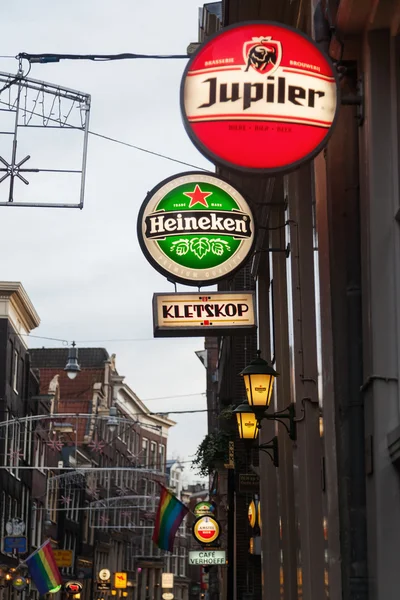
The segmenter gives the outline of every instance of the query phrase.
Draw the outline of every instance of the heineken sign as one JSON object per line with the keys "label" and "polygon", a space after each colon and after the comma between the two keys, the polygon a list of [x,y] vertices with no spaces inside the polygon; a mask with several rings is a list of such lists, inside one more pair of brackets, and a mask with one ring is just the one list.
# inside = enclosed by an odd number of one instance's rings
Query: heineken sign
{"label": "heineken sign", "polygon": [[256,317],[254,293],[250,292],[214,292],[206,295],[198,293],[153,294],[154,337],[170,337],[236,335],[240,333],[248,333],[256,329]]}
{"label": "heineken sign", "polygon": [[171,281],[196,286],[211,285],[220,280],[229,277],[244,264],[251,254],[255,239],[253,215],[245,199],[230,183],[212,174],[197,172],[190,172],[176,175],[161,182],[148,194],[139,212],[137,229],[139,241],[143,252],[151,264]]}
{"label": "heineken sign", "polygon": [[181,84],[181,111],[186,131],[197,149],[212,161],[223,166],[247,172],[256,172],[271,175],[289,171],[312,159],[327,143],[338,113],[338,81],[336,72],[328,57],[317,47],[313,40],[298,30],[279,23],[259,21],[242,23],[225,28],[207,40],[193,56],[186,67]]}

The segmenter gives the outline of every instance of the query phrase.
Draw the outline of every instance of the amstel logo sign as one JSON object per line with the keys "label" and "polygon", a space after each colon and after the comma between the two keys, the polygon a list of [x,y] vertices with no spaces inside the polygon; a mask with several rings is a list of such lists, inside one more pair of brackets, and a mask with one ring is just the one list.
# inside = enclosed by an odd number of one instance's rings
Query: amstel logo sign
{"label": "amstel logo sign", "polygon": [[326,145],[338,111],[338,86],[336,72],[328,57],[319,50],[312,40],[296,29],[276,23],[259,21],[229,26],[206,41],[189,62],[183,76],[181,88],[181,110],[187,132],[195,146],[208,158],[221,165],[249,172],[261,172],[270,175],[291,170],[312,158]]}
{"label": "amstel logo sign", "polygon": [[210,285],[233,274],[247,260],[253,249],[255,238],[254,231],[255,227],[252,212],[242,195],[226,181],[214,175],[197,172],[191,172],[177,175],[163,181],[154,188],[148,195],[140,209],[137,228],[140,245],[146,257],[155,268],[169,279],[183,284],[199,286]]}
{"label": "amstel logo sign", "polygon": [[193,535],[196,540],[202,544],[211,544],[219,538],[220,534],[220,526],[218,522],[214,517],[208,516],[203,516],[198,518],[195,522],[193,526]]}

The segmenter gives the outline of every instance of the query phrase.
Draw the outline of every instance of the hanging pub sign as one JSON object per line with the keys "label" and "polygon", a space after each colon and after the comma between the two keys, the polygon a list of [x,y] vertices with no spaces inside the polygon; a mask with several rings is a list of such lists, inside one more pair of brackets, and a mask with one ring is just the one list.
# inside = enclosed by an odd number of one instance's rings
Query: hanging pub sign
{"label": "hanging pub sign", "polygon": [[254,247],[255,237],[255,228],[254,219],[249,206],[241,193],[228,182],[213,174],[198,172],[188,172],[179,174],[164,180],[149,192],[139,212],[137,228],[139,243],[144,254],[152,266],[171,281],[196,286],[211,285],[222,279],[230,277],[244,264],[251,254]]}
{"label": "hanging pub sign", "polygon": [[69,594],[73,595],[78,594],[82,591],[83,587],[82,583],[78,581],[67,581],[69,582],[65,583],[64,588],[67,594]]}
{"label": "hanging pub sign", "polygon": [[213,292],[207,295],[196,293],[154,294],[153,303],[154,337],[170,337],[234,335],[241,333],[248,334],[250,330],[256,330],[256,317],[254,293],[250,292]]}
{"label": "hanging pub sign", "polygon": [[336,72],[328,57],[320,51],[313,40],[298,30],[282,24],[261,21],[242,23],[225,28],[207,40],[192,57],[184,72],[181,87],[181,111],[187,133],[198,150],[214,163],[246,172],[257,172],[271,175],[292,170],[314,157],[327,143],[338,113],[338,82]]}
{"label": "hanging pub sign", "polygon": [[256,503],[253,499],[249,504],[248,511],[248,518],[250,526],[253,528],[255,527],[257,520],[257,507]]}
{"label": "hanging pub sign", "polygon": [[215,511],[215,508],[213,504],[209,502],[205,502],[203,501],[196,504],[193,510],[193,514],[197,517],[203,516],[211,514]]}
{"label": "hanging pub sign", "polygon": [[193,525],[193,529],[192,530],[194,538],[201,544],[212,544],[219,538],[220,534],[220,526],[218,521],[213,517],[208,515],[197,518]]}

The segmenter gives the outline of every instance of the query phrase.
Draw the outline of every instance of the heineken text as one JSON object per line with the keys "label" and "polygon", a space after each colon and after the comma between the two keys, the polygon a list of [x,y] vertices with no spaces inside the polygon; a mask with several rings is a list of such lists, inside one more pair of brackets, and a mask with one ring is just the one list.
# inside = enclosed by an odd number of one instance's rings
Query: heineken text
{"label": "heineken text", "polygon": [[209,234],[230,235],[239,238],[250,238],[252,234],[250,226],[250,219],[247,214],[233,211],[220,211],[216,212],[203,210],[204,211],[166,212],[156,212],[147,216],[145,220],[145,235],[147,239],[159,239],[174,235],[208,233]]}

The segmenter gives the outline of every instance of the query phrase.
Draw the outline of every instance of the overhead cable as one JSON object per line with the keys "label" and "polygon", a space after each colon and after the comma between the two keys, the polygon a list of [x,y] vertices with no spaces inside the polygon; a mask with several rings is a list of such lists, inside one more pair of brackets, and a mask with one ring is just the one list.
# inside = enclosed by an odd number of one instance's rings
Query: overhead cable
{"label": "overhead cable", "polygon": [[23,52],[14,57],[20,60],[24,59],[29,61],[31,63],[39,63],[43,64],[60,62],[62,60],[79,60],[102,61],[128,60],[137,59],[150,59],[159,60],[182,59],[188,60],[191,57],[187,54],[177,55],[155,55],[131,53],[109,54],[61,54],[55,53],[33,54]]}

